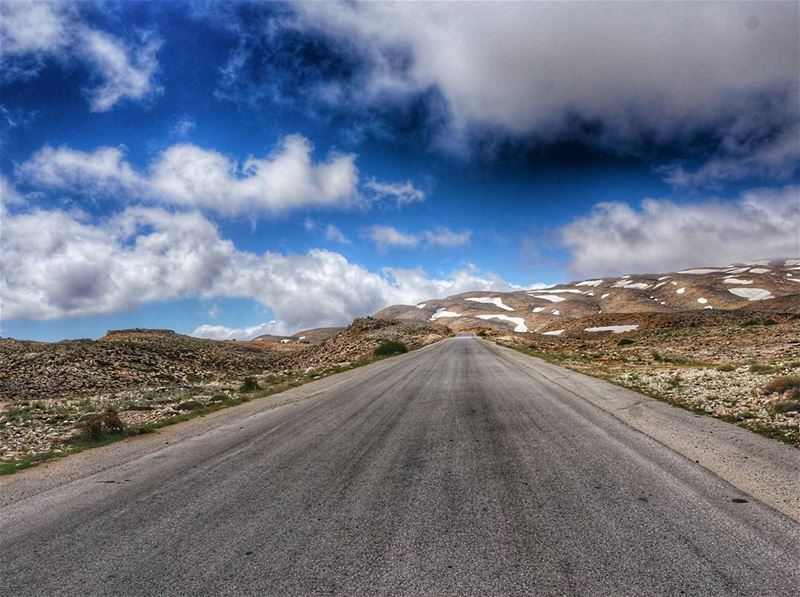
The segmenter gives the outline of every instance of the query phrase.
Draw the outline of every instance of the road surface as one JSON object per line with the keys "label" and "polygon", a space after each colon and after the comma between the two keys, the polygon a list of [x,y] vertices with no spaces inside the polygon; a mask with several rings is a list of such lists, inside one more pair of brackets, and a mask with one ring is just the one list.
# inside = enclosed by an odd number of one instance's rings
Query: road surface
{"label": "road surface", "polygon": [[601,594],[792,595],[800,588],[800,525],[671,449],[539,373],[534,360],[473,337],[456,337],[419,351],[316,382],[319,389],[287,402],[258,401],[151,436],[100,449],[6,479],[0,487],[0,592],[4,595],[133,595],[380,594],[411,595]]}

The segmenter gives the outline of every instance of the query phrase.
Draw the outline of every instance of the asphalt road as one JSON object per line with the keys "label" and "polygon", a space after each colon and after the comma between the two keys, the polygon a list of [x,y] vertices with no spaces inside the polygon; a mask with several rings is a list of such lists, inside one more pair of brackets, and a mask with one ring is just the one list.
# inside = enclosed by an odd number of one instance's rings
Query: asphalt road
{"label": "asphalt road", "polygon": [[159,434],[158,445],[126,442],[86,458],[107,458],[105,468],[17,496],[8,484],[0,509],[0,592],[4,595],[81,595],[430,594],[797,595],[800,584],[800,524],[710,473],[706,468],[636,430],[561,385],[553,383],[478,338],[461,337],[323,381],[316,392],[271,409],[253,403],[227,411],[223,418],[195,424],[191,434]]}

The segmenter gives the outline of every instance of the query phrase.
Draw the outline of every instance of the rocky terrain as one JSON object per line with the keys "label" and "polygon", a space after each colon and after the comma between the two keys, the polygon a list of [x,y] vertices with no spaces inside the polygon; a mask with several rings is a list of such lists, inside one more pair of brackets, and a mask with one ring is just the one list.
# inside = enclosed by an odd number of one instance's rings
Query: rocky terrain
{"label": "rocky terrain", "polygon": [[448,327],[430,323],[420,324],[365,318],[356,320],[348,328],[339,330],[309,331],[314,343],[295,342],[286,344],[263,340],[247,342],[206,340],[180,335],[168,330],[113,330],[99,340],[81,340],[47,343],[0,339],[0,462],[10,462],[70,451],[76,439],[85,435],[87,423],[98,420],[105,409],[112,408],[127,429],[144,431],[171,419],[268,394],[369,361],[376,347],[386,340],[400,340],[411,350],[452,335]]}
{"label": "rocky terrain", "polygon": [[800,316],[793,314],[771,314],[747,312],[705,313],[681,313],[666,321],[660,315],[647,318],[643,329],[617,333],[567,332],[558,336],[511,334],[490,330],[487,336],[499,343],[584,373],[596,376],[702,414],[714,416],[793,445],[800,444]]}

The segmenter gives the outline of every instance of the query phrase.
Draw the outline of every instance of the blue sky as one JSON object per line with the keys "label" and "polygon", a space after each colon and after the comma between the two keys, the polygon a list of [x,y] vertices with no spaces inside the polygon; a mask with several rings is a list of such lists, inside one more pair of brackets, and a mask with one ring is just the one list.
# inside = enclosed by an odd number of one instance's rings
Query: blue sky
{"label": "blue sky", "polygon": [[796,3],[547,4],[235,3],[6,3],[2,3],[0,82],[2,204],[2,336],[48,340],[100,336],[110,327],[164,327],[219,339],[345,323],[393,303],[417,301],[469,290],[504,290],[583,277],[671,269],[800,253],[798,69],[800,9]]}

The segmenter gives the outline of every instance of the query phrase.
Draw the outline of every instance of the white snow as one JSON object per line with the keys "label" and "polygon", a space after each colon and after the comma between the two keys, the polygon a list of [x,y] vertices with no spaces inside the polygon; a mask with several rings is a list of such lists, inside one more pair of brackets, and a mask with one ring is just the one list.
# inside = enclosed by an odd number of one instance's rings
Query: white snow
{"label": "white snow", "polygon": [[502,302],[502,298],[498,297],[471,297],[464,300],[480,303],[487,304],[492,304],[498,307],[507,311],[514,311],[514,309],[509,307]]}
{"label": "white snow", "polygon": [[601,298],[601,300],[606,298],[607,297],[611,295],[608,293],[603,294],[600,298]]}
{"label": "white snow", "polygon": [[709,301],[705,298],[701,297],[697,299],[697,302],[701,304],[707,304],[708,302]]}
{"label": "white snow", "polygon": [[760,274],[769,273],[771,270],[763,268],[752,268],[751,270],[750,268],[750,273],[756,274]]}
{"label": "white snow", "polygon": [[713,307],[714,306],[708,305],[704,307],[702,308],[704,309],[713,309]]}
{"label": "white snow", "polygon": [[493,314],[489,315],[478,315],[477,317],[484,320],[497,319],[511,322],[515,324],[514,332],[527,332],[528,330],[524,319],[520,317],[510,317],[506,315],[502,314]]}
{"label": "white snow", "polygon": [[546,300],[554,303],[559,302],[566,300],[562,297],[557,295],[551,295],[553,294],[549,295],[538,295],[533,298],[536,298]]}
{"label": "white snow", "polygon": [[580,290],[574,289],[553,289],[551,290],[541,290],[537,291],[527,292],[527,294],[535,296],[542,294],[569,293],[574,294],[583,294],[584,292]]}
{"label": "white snow", "polygon": [[630,325],[626,325],[606,326],[585,328],[585,331],[590,332],[605,332],[622,333],[635,330],[640,326],[637,324],[632,324]]}
{"label": "white snow", "polygon": [[556,309],[555,309],[551,311],[552,315],[558,316],[559,314],[560,316],[560,310]]}
{"label": "white snow", "polygon": [[596,295],[593,293],[595,292],[591,291],[587,293],[587,296],[592,296],[592,297]]}
{"label": "white snow", "polygon": [[656,289],[666,284],[668,282],[664,281],[659,283],[654,286],[654,289]]}
{"label": "white snow", "polygon": [[666,280],[671,277],[669,276],[661,276],[663,277],[659,277],[657,281]]}
{"label": "white snow", "polygon": [[769,263],[769,259],[765,259],[761,260],[754,261],[748,262],[746,262],[745,265],[754,266],[764,265],[768,265]]}
{"label": "white snow", "polygon": [[534,307],[532,311],[533,313],[537,313],[543,311],[544,311],[544,307]]}
{"label": "white snow", "polygon": [[698,269],[694,269],[684,270],[677,273],[684,274],[700,275],[725,271],[726,270],[715,269],[702,268]]}
{"label": "white snow", "polygon": [[784,264],[785,268],[786,267],[797,265],[800,265],[800,259],[787,259]]}
{"label": "white snow", "polygon": [[666,304],[663,300],[662,302],[661,300],[660,305],[662,305],[662,306]]}
{"label": "white snow", "polygon": [[739,284],[743,285],[752,284],[754,280],[748,280],[738,279],[733,277],[729,277],[722,280],[726,284]]}
{"label": "white snow", "polygon": [[629,289],[644,289],[649,288],[650,285],[642,282],[636,283],[630,282],[626,280],[622,280],[611,286],[613,287]]}
{"label": "white snow", "polygon": [[685,290],[685,287],[680,287],[682,288],[678,288],[675,292],[677,293],[675,294],[684,294]]}
{"label": "white snow", "polygon": [[440,318],[462,317],[462,315],[455,312],[447,311],[446,308],[441,308],[436,310],[435,314],[431,316],[430,321],[434,321]]}
{"label": "white snow", "polygon": [[678,283],[674,281],[671,281],[671,284],[675,286],[678,286]]}
{"label": "white snow", "polygon": [[766,300],[775,298],[768,290],[757,288],[733,288],[728,290],[729,292],[739,297],[746,298],[750,301]]}
{"label": "white snow", "polygon": [[576,286],[589,286],[596,287],[603,283],[602,279],[598,280],[588,280],[577,283]]}
{"label": "white snow", "polygon": [[800,283],[800,279],[790,278],[789,281],[797,282]]}
{"label": "white snow", "polygon": [[422,303],[415,306],[417,307],[415,308],[420,309],[424,309],[426,305],[426,303]]}
{"label": "white snow", "polygon": [[740,274],[745,272],[750,268],[746,267],[741,267],[739,268],[731,268],[727,270],[726,271],[730,274]]}
{"label": "white snow", "polygon": [[561,330],[555,330],[551,331],[543,332],[543,335],[554,336],[559,336],[566,330],[562,329],[559,329]]}

